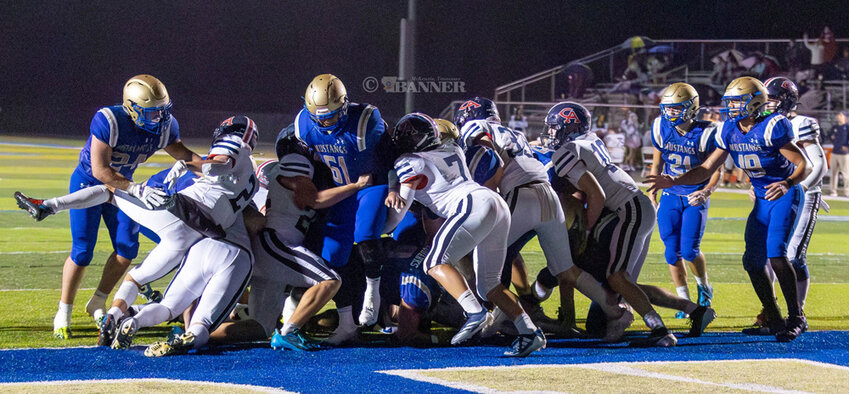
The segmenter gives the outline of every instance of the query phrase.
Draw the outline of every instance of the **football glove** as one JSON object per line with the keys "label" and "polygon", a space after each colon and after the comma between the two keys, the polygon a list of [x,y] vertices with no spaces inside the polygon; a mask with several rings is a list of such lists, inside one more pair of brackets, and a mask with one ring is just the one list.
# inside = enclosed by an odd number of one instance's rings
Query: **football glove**
{"label": "football glove", "polygon": [[166,176],[163,182],[167,187],[168,189],[172,189],[175,185],[178,179],[184,175],[188,171],[188,167],[184,160],[178,160],[172,167]]}
{"label": "football glove", "polygon": [[168,200],[167,194],[163,190],[152,187],[147,187],[141,184],[135,183],[131,183],[131,184],[127,191],[130,195],[138,199],[149,209],[155,209],[164,205]]}

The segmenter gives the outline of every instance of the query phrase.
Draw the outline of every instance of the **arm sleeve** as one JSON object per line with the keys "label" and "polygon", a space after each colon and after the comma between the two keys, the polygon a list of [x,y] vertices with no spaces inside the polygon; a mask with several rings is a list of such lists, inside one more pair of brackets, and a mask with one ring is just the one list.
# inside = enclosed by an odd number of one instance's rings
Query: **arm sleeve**
{"label": "arm sleeve", "polygon": [[805,155],[812,166],[812,171],[810,175],[803,180],[800,184],[808,190],[818,184],[824,177],[828,170],[826,163],[825,154],[821,146],[817,143],[811,143],[806,146],[804,150]]}
{"label": "arm sleeve", "polygon": [[576,152],[565,148],[571,144],[560,148],[558,151],[556,151],[552,159],[556,173],[561,177],[566,178],[574,183],[578,181],[583,174],[587,171],[586,165]]}

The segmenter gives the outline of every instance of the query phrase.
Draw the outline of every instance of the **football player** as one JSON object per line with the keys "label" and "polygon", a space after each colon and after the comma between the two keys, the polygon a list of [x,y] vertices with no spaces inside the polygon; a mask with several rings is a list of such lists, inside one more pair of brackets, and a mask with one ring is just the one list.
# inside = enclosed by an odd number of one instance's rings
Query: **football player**
{"label": "football player", "polygon": [[[372,174],[376,182],[382,183],[388,177],[386,170],[379,168],[376,147],[386,129],[378,109],[369,104],[350,103],[345,87],[339,78],[330,74],[322,74],[315,77],[307,87],[304,97],[304,107],[297,115],[295,121],[295,133],[331,170],[335,186],[342,186],[356,182],[362,174]],[[387,195],[386,183],[367,188],[333,206],[328,213],[324,227],[324,241],[321,256],[345,278],[350,270],[346,265],[355,242],[363,261],[367,285],[363,300],[363,306],[358,321],[364,325],[373,325],[377,320],[380,302],[379,286],[380,278],[380,267],[385,258],[380,239],[386,216],[386,209],[382,204]],[[326,342],[333,344],[340,344],[355,338],[356,331],[351,308],[354,294],[350,294],[355,287],[346,280],[335,298],[340,321],[338,328]]]}
{"label": "football player", "polygon": [[[524,357],[545,346],[545,336],[534,324],[519,304],[517,297],[500,284],[500,275],[506,254],[507,237],[510,225],[510,215],[506,203],[494,192],[477,184],[472,180],[460,149],[454,144],[441,144],[438,127],[429,116],[414,112],[403,117],[393,129],[392,139],[400,156],[395,163],[395,169],[401,184],[400,193],[402,208],[393,210],[386,228],[392,228],[401,220],[415,200],[446,220],[436,233],[431,247],[424,261],[424,268],[428,273],[439,266],[453,263],[474,250],[474,265],[477,293],[482,299],[491,301],[513,320],[520,334],[505,355],[511,357]],[[462,305],[468,289],[459,294],[449,286],[444,286]]]}
{"label": "football player", "polygon": [[[612,162],[604,144],[590,129],[591,116],[588,110],[580,104],[572,102],[562,102],[552,107],[545,118],[552,146],[557,148],[552,158],[557,175],[566,179],[587,195],[586,231],[592,231],[604,208],[616,212],[619,220],[613,236],[617,240],[609,245],[610,257],[605,273],[606,279],[611,288],[622,296],[643,318],[651,333],[645,344],[656,346],[674,346],[678,341],[667,329],[658,313],[654,310],[648,297],[636,284],[636,279],[644,262],[655,219],[655,210],[649,198],[641,192],[632,178]],[[613,341],[621,339],[621,332],[608,329],[604,340]]]}
{"label": "football player", "polygon": [[322,258],[303,246],[305,236],[316,215],[316,210],[329,207],[351,196],[370,185],[371,174],[361,174],[356,182],[317,192],[313,200],[304,206],[299,206],[294,198],[293,183],[312,183],[314,172],[312,154],[303,142],[295,138],[293,127],[282,130],[275,147],[280,161],[263,167],[263,175],[268,181],[268,194],[266,208],[266,226],[257,237],[252,240],[256,258],[255,274],[252,280],[249,307],[252,316],[264,327],[267,338],[275,329],[277,320],[283,308],[285,299],[284,288],[308,288],[301,297],[293,314],[289,316],[282,328],[274,332],[271,343],[271,347],[297,350],[313,350],[318,345],[300,331],[301,327],[336,294],[341,284],[341,278]]}
{"label": "football player", "polygon": [[[707,277],[705,257],[699,248],[707,220],[710,195],[715,189],[721,173],[717,172],[711,176],[710,180],[697,185],[677,186],[662,191],[659,205],[657,201],[657,190],[648,193],[652,201],[657,207],[658,230],[665,247],[665,256],[678,296],[690,300],[687,282],[687,270],[683,262],[688,264],[696,277],[699,305],[710,307],[713,293]],[[702,163],[715,148],[714,135],[715,128],[712,122],[695,120],[700,106],[698,93],[691,85],[684,83],[673,83],[662,92],[660,105],[661,115],[653,121],[651,137],[654,148],[653,161],[650,174],[655,175],[660,173],[677,176]],[[675,318],[685,318],[684,312],[679,312]]]}
{"label": "football player", "polygon": [[573,264],[568,237],[564,231],[565,217],[559,201],[548,180],[547,172],[543,164],[536,159],[524,135],[501,125],[497,109],[493,101],[478,97],[461,104],[454,120],[460,129],[459,145],[467,149],[475,145],[484,145],[495,151],[504,160],[504,171],[497,188],[508,203],[512,219],[508,240],[508,246],[530,231],[535,231],[552,273],[564,288],[576,288],[589,298],[599,303],[610,319],[619,322],[610,326],[621,328],[621,335],[634,318],[628,310],[620,307],[612,296],[601,287],[598,282]]}
{"label": "football player", "polygon": [[[764,84],[769,94],[766,112],[777,112],[788,118],[793,128],[793,140],[804,153],[811,167],[811,174],[799,183],[806,190],[804,200],[792,238],[787,247],[787,256],[794,268],[797,278],[797,291],[800,307],[804,316],[804,308],[810,282],[809,274],[806,262],[806,253],[817,219],[818,211],[820,207],[822,180],[828,169],[823,149],[819,142],[820,136],[820,127],[816,119],[811,117],[798,115],[796,111],[799,95],[796,85],[789,79],[782,77],[776,77],[767,80]],[[807,321],[803,329],[807,329]]]}
{"label": "football player", "polygon": [[[763,114],[768,100],[768,92],[762,82],[750,77],[739,77],[729,84],[723,97],[725,107],[722,111],[726,119],[716,130],[716,149],[702,164],[675,178],[668,175],[647,176],[647,181],[652,185],[650,190],[670,188],[677,185],[698,184],[705,181],[724,161],[729,154],[733,157],[736,165],[744,170],[751,179],[756,197],[755,203],[747,222],[745,234],[746,248],[742,259],[743,265],[764,308],[770,331],[780,341],[791,341],[803,332],[805,322],[798,300],[795,270],[787,258],[787,244],[793,231],[796,215],[805,195],[799,184],[810,172],[803,155],[793,141],[792,125],[781,113]],[[767,260],[775,272],[787,303],[789,318],[787,322],[781,316],[766,269]]]}
{"label": "football player", "polygon": [[[119,321],[135,299],[142,285],[161,278],[177,266],[190,246],[205,236],[219,236],[241,216],[241,212],[250,202],[250,198],[257,189],[257,184],[250,155],[256,144],[258,134],[254,121],[244,116],[234,116],[226,120],[214,131],[211,149],[206,159],[190,162],[178,161],[167,174],[163,182],[169,190],[192,167],[196,173],[203,176],[168,200],[168,206],[157,210],[166,201],[156,202],[140,200],[128,194],[105,185],[92,187],[64,196],[44,201],[54,207],[53,212],[60,210],[85,208],[111,201],[124,213],[156,234],[160,240],[142,263],[130,270],[116,293],[111,307],[100,325],[98,344],[103,346],[114,345],[115,332]],[[152,189],[153,185],[145,185],[144,188]]]}
{"label": "football player", "polygon": [[[171,115],[172,104],[164,84],[151,75],[136,75],[124,83],[122,104],[100,108],[92,119],[89,137],[79,156],[79,164],[71,175],[69,193],[102,184],[127,192],[143,201],[162,202],[165,194],[156,188],[146,188],[142,183],[133,183],[133,174],[138,165],[143,163],[157,151],[163,149],[177,160],[200,160],[198,156],[183,145],[180,138],[178,121]],[[72,250],[63,267],[62,290],[58,310],[54,319],[54,336],[63,340],[71,337],[70,323],[73,303],[85,270],[92,258],[102,217],[108,229],[114,250],[107,260],[97,289],[86,305],[86,310],[99,325],[104,313],[106,298],[137,255],[139,226],[112,204],[99,204],[85,209],[73,209],[70,213]],[[54,200],[43,202],[15,193],[17,203],[39,221],[57,209]]]}

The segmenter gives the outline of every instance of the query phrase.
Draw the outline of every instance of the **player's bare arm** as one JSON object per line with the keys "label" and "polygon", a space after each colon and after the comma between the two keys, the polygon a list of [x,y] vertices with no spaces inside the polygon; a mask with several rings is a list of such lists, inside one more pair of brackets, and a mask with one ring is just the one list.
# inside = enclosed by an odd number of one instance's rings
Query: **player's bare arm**
{"label": "player's bare arm", "polygon": [[786,179],[766,186],[766,192],[764,196],[767,200],[772,201],[776,200],[783,196],[792,186],[798,184],[811,173],[811,169],[807,166],[807,162],[797,146],[793,142],[789,142],[780,148],[780,153],[790,161],[796,165],[795,171]]}
{"label": "player's bare arm", "polygon": [[91,153],[92,175],[98,180],[112,189],[128,190],[132,182],[123,175],[110,166],[112,152],[112,148],[107,144],[96,138],[91,138]]}
{"label": "player's bare arm", "polygon": [[587,204],[586,213],[586,228],[588,232],[593,228],[601,215],[602,210],[604,206],[606,195],[604,191],[593,174],[588,171],[581,176],[576,185],[578,189],[586,194],[586,200]]}
{"label": "player's bare arm", "polygon": [[372,178],[371,174],[363,174],[358,178],[357,182],[324,190],[318,192],[315,203],[311,206],[315,209],[321,209],[330,207],[349,197],[358,191],[372,184]]}
{"label": "player's bare arm", "polygon": [[193,161],[197,161],[201,160],[201,157],[186,147],[182,142],[183,141],[179,139],[164,148],[165,151],[176,160],[183,160],[187,162]]}
{"label": "player's bare arm", "polygon": [[697,184],[706,180],[713,175],[724,162],[728,154],[725,150],[717,149],[699,166],[695,167],[678,177],[674,178],[668,175],[650,175],[646,177],[646,182],[650,184],[649,192],[656,190],[668,188],[677,185],[682,185]]}
{"label": "player's bare arm", "polygon": [[[652,164],[650,170],[649,175],[656,176],[660,174],[660,169],[664,164],[662,154],[659,150],[655,148],[653,153],[653,157]],[[649,190],[649,196],[651,200],[653,205],[657,206],[657,194],[658,190]]]}

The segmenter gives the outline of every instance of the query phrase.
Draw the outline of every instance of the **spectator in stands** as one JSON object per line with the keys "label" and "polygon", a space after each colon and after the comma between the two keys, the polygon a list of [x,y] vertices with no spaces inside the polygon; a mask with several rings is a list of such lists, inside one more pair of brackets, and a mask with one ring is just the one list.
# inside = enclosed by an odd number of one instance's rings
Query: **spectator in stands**
{"label": "spectator in stands", "polygon": [[815,41],[810,43],[806,32],[803,36],[804,45],[811,51],[811,60],[810,65],[818,74],[825,70],[826,63],[825,58],[825,44],[822,36]]}
{"label": "spectator in stands", "polygon": [[528,125],[527,117],[524,115],[522,106],[518,106],[520,107],[515,107],[508,123],[508,127],[519,132],[526,133]]}
{"label": "spectator in stands", "polygon": [[619,165],[623,163],[625,155],[625,134],[621,133],[617,129],[611,128],[603,138],[603,140],[610,154],[611,160],[614,164]]}
{"label": "spectator in stands", "polygon": [[837,73],[837,78],[844,80],[849,80],[849,47],[842,47],[842,56],[835,61],[835,66]]}
{"label": "spectator in stands", "polygon": [[835,59],[837,52],[837,46],[834,35],[832,31],[829,26],[825,26],[821,34],[820,39],[823,43],[824,47],[824,54],[823,52],[824,59],[824,63],[831,63]]}
{"label": "spectator in stands", "polygon": [[[797,72],[805,69],[810,62],[810,53],[805,46],[801,45],[795,40],[790,40],[785,57],[785,61],[787,65],[789,75],[796,77]],[[795,79],[799,81],[799,78]]]}
{"label": "spectator in stands", "polygon": [[627,108],[624,108],[625,115],[619,126],[619,132],[624,135],[625,143],[625,158],[623,168],[626,171],[635,171],[641,164],[641,154],[642,140],[639,128],[639,123],[637,114],[631,111]]}
{"label": "spectator in stands", "polygon": [[831,187],[830,196],[837,196],[837,191],[839,183],[839,174],[842,173],[843,177],[843,185],[844,195],[849,197],[849,124],[846,123],[849,121],[849,112],[845,111],[838,112],[837,119],[837,125],[834,126],[830,134],[830,138],[833,145],[833,150],[830,157],[831,177]]}

